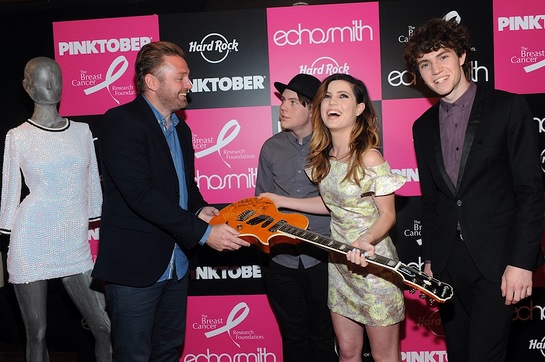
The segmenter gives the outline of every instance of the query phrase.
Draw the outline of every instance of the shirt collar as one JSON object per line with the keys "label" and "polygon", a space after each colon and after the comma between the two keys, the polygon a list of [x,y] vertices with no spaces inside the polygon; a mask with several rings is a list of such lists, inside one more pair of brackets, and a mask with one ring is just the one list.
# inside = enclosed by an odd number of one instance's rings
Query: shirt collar
{"label": "shirt collar", "polygon": [[464,109],[465,107],[470,106],[473,100],[476,93],[476,85],[471,81],[468,88],[462,95],[462,96],[452,103],[449,103],[443,99],[440,100],[440,104],[443,110],[448,112],[454,107],[460,107],[460,109]]}
{"label": "shirt collar", "polygon": [[[149,100],[144,96],[143,97],[146,101],[150,107],[154,115],[161,126],[165,126],[166,122],[166,118],[157,110],[155,106],[153,106]],[[177,117],[176,113],[171,113],[170,119],[171,123],[171,127],[176,127],[179,122],[179,118]]]}
{"label": "shirt collar", "polygon": [[310,142],[312,135],[312,133],[308,135],[303,138],[301,143],[298,142],[298,139],[294,133],[290,131],[286,131],[288,134],[289,139],[294,143],[304,145]]}

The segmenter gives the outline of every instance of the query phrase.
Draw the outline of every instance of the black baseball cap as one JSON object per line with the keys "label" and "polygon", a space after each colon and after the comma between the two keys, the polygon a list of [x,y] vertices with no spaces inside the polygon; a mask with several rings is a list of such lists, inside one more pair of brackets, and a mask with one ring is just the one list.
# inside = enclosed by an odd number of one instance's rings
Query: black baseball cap
{"label": "black baseball cap", "polygon": [[305,74],[298,74],[290,80],[288,84],[284,84],[279,82],[274,82],[274,86],[281,95],[285,89],[289,89],[293,91],[306,97],[311,100],[315,97],[317,90],[322,82],[319,79],[311,75]]}

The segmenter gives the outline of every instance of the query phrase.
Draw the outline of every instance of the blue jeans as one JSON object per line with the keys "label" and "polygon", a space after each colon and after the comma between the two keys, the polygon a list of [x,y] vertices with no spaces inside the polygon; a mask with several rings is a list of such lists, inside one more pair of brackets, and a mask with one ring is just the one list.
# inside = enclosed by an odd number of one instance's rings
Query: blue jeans
{"label": "blue jeans", "polygon": [[188,274],[181,279],[158,282],[148,287],[140,288],[114,284],[106,284],[105,288],[106,302],[112,325],[113,362],[179,362],[180,352],[184,342],[187,304]]}

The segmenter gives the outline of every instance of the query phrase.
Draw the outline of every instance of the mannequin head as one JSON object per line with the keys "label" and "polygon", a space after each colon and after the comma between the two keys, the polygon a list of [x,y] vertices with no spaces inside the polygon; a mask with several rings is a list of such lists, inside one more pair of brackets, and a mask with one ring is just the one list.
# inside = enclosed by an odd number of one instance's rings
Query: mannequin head
{"label": "mannequin head", "polygon": [[23,87],[35,103],[43,105],[56,105],[61,100],[62,86],[62,76],[59,64],[53,59],[46,57],[36,57],[27,62],[24,71]]}

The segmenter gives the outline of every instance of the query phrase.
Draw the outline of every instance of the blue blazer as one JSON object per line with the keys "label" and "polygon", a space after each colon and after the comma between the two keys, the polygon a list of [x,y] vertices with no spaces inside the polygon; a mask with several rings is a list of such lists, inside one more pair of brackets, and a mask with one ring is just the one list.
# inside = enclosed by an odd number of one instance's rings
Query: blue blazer
{"label": "blue blazer", "polygon": [[526,102],[522,96],[478,86],[465,137],[457,184],[453,184],[445,170],[440,140],[439,119],[439,102],[426,111],[413,125],[413,135],[421,186],[423,211],[422,222],[423,257],[431,262],[433,272],[439,274],[444,270],[455,242],[457,224],[459,221],[469,251],[482,275],[489,280],[499,282],[507,264],[534,271],[542,255],[540,247],[544,219],[543,178],[539,157],[540,153],[537,126],[533,120]]}
{"label": "blue blazer", "polygon": [[92,277],[108,282],[137,287],[148,286],[157,281],[166,268],[176,242],[185,251],[197,245],[209,225],[194,214],[206,204],[195,182],[194,157],[191,130],[182,119],[176,128],[183,152],[189,205],[187,211],[179,207],[179,184],[168,145],[158,122],[146,100],[140,95],[134,101],[107,111],[99,133],[99,146],[104,192],[100,231],[99,250]]}

